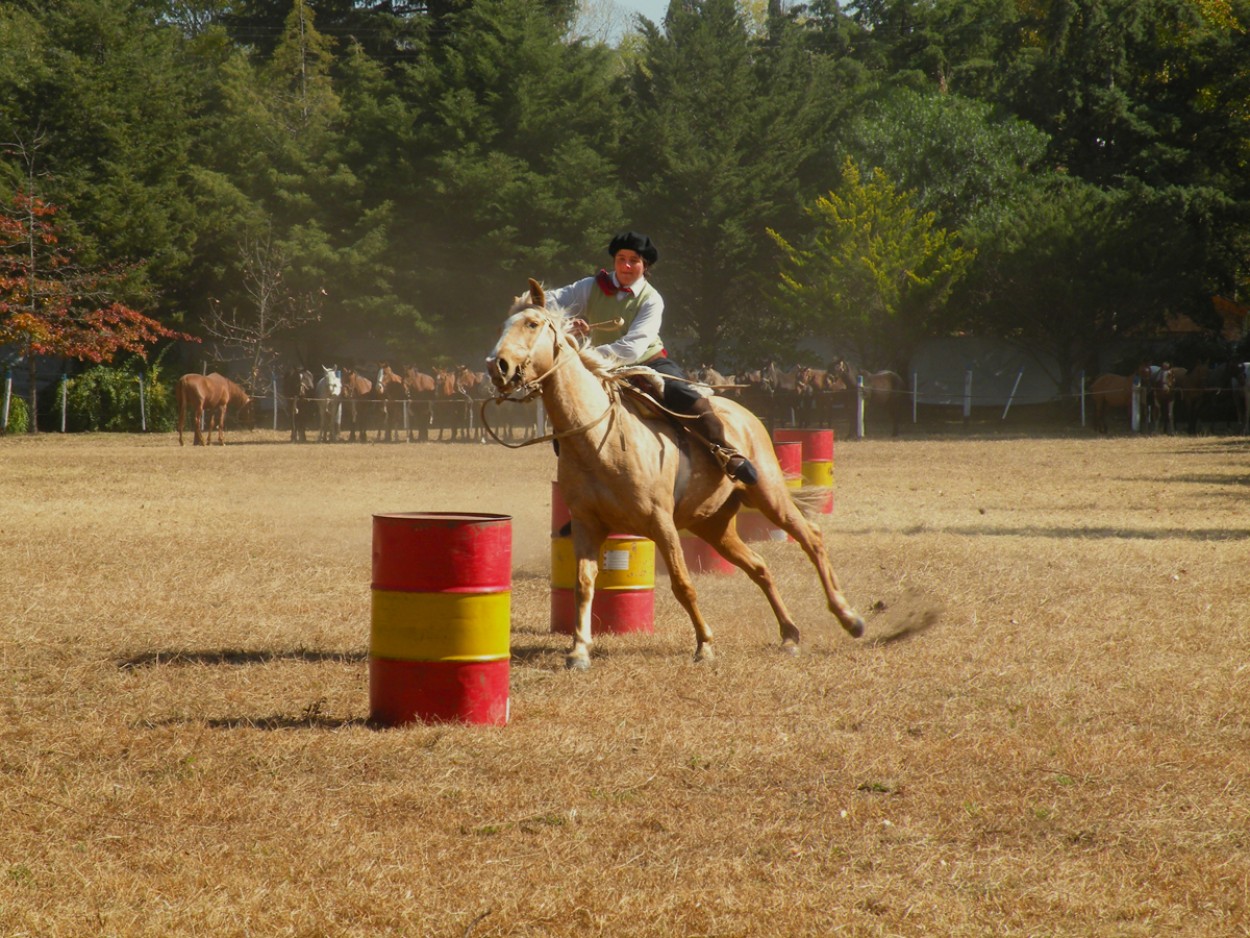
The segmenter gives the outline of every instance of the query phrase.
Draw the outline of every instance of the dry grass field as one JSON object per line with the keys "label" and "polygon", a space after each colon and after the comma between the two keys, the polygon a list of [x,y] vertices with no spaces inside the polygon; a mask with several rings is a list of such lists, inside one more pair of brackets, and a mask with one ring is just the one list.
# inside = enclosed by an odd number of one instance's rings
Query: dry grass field
{"label": "dry grass field", "polygon": [[[703,606],[716,630],[718,662],[694,665],[692,631],[660,580],[655,635],[602,638],[589,673],[563,671],[565,639],[548,634],[550,452],[462,444],[294,446],[261,432],[232,434],[226,448],[178,448],[174,435],[45,437],[0,440],[0,936],[448,936],[1220,936],[1250,933],[1250,444],[1237,438],[919,439],[838,444],[836,513],[822,519],[836,571],[869,624],[866,638],[850,640],[824,610],[815,576],[792,544],[763,547],[804,630],[804,655],[783,658],[766,602],[743,577],[699,577]],[[511,513],[514,539],[512,721],[508,727],[420,726],[380,731],[367,725],[371,515],[423,509]]]}

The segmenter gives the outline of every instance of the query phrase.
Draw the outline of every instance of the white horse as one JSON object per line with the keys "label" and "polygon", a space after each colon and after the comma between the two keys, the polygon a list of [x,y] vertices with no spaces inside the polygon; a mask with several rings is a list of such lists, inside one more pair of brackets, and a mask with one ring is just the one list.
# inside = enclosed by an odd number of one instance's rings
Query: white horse
{"label": "white horse", "polygon": [[315,394],[320,410],[320,423],[319,442],[337,442],[340,415],[342,391],[342,379],[335,366],[322,366],[323,375],[316,384]]}

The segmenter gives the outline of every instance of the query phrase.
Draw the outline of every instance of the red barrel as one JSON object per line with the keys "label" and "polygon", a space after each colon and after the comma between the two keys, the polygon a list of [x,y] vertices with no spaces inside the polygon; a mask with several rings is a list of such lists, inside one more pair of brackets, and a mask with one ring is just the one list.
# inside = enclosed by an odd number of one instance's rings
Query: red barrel
{"label": "red barrel", "polygon": [[774,440],[779,443],[798,442],[802,447],[802,478],[804,486],[825,490],[821,508],[822,513],[829,514],[833,512],[834,500],[834,433],[832,429],[779,429],[774,432]]}
{"label": "red barrel", "polygon": [[[653,633],[654,627],[654,543],[647,539],[631,535],[610,535],[600,548],[599,566],[591,608],[592,634]],[[571,537],[552,537],[551,632],[572,635],[576,627],[576,559]]]}
{"label": "red barrel", "polygon": [[[611,534],[601,546],[594,595],[591,606],[592,634],[654,633],[655,543],[636,535]],[[552,576],[550,628],[553,633],[573,635],[576,628],[576,558],[571,536],[560,536],[559,532],[571,518],[561,495],[558,482],[552,482]]]}
{"label": "red barrel", "polygon": [[[683,531],[680,534],[680,543],[684,559],[689,572],[693,574],[711,574],[728,575],[738,572],[739,568],[724,558],[702,539],[691,533]],[[662,557],[658,557],[658,562],[661,570],[667,574],[671,572]]]}
{"label": "red barrel", "polygon": [[[745,506],[736,516],[737,530],[740,537],[746,542],[783,541],[787,539],[786,533],[775,525],[756,509]],[[795,489],[802,487],[802,444],[798,442],[774,442],[774,449],[780,466],[786,479],[787,486]]]}
{"label": "red barrel", "polygon": [[373,516],[372,607],[369,667],[371,722],[389,727],[414,722],[457,722],[503,725],[509,720],[510,610],[511,587],[511,517],[503,515],[467,513],[394,513]]}

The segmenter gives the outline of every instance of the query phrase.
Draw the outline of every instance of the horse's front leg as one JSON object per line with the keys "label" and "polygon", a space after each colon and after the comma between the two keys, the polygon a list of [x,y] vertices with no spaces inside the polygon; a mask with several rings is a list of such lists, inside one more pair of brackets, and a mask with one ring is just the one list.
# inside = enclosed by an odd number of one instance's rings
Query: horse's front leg
{"label": "horse's front leg", "polygon": [[694,657],[696,661],[709,661],[713,659],[712,632],[698,607],[697,596],[682,551],[678,531],[671,524],[652,532],[652,538],[670,573],[670,583],[673,594],[690,618],[696,634],[696,649]]}
{"label": "horse's front leg", "polygon": [[590,647],[592,643],[592,608],[600,549],[607,532],[602,526],[596,523],[588,525],[575,520],[572,524],[572,534],[577,570],[575,590],[576,621],[572,647],[566,657],[566,668],[576,670],[587,670],[590,666]]}

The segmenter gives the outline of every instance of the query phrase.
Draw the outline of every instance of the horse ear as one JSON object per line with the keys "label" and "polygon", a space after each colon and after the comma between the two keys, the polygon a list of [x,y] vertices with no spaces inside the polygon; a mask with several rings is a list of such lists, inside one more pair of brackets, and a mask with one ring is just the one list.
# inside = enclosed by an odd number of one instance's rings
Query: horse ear
{"label": "horse ear", "polygon": [[536,306],[544,308],[546,307],[545,293],[542,286],[532,278],[528,279],[531,303]]}

